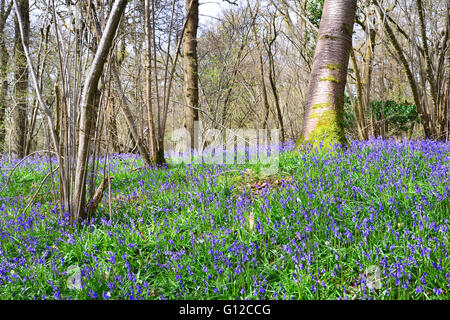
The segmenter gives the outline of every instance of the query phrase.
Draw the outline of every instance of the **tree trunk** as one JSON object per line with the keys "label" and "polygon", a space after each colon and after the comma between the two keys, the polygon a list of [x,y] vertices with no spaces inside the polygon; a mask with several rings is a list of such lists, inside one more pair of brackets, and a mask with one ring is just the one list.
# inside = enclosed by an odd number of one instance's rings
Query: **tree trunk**
{"label": "tree trunk", "polygon": [[[270,110],[267,91],[265,83],[265,75],[264,68],[262,51],[260,47],[258,33],[256,27],[255,19],[259,12],[259,1],[257,7],[253,16],[252,30],[253,32],[256,49],[257,49],[259,66],[259,73],[261,84],[261,89],[263,97],[264,113],[264,117],[262,125],[262,129],[266,129],[268,125],[268,121]],[[252,6],[249,3],[246,4],[250,7]]]}
{"label": "tree trunk", "polygon": [[5,30],[6,22],[10,14],[13,4],[11,0],[8,6],[9,7],[5,7],[5,2],[6,1],[2,0],[1,4],[0,25],[0,80],[1,78],[0,89],[0,153],[2,150],[3,145],[4,147],[6,129],[5,131],[5,114],[7,106],[7,97],[9,85],[7,78],[8,68],[9,55],[6,47],[5,38]]}
{"label": "tree trunk", "polygon": [[261,50],[258,50],[259,62],[259,67],[261,82],[261,87],[263,96],[264,112],[263,129],[266,129],[268,125],[268,121],[270,108],[268,101],[268,97],[264,78],[264,69],[262,55]]}
{"label": "tree trunk", "polygon": [[110,106],[108,111],[108,125],[109,137],[110,141],[109,142],[114,153],[120,153],[120,146],[117,125],[116,103],[114,98],[110,98],[109,105]]}
{"label": "tree trunk", "polygon": [[[194,122],[199,120],[198,105],[199,98],[198,95],[198,70],[197,47],[198,11],[199,1],[197,0],[186,0],[186,11],[188,15],[183,40],[183,54],[184,76],[184,96],[186,105],[184,109],[185,113],[185,127],[190,135],[190,149],[198,149],[197,139],[195,139]],[[189,13],[190,6],[191,8]]]}
{"label": "tree trunk", "polygon": [[[369,43],[366,49],[366,54],[365,73],[364,78],[365,89],[364,100],[362,110],[366,110],[372,114],[372,121],[376,120],[376,113],[372,109],[370,105],[371,87],[371,81],[373,69],[372,62],[373,64],[373,57],[375,45],[375,41],[376,31],[367,25],[368,32],[368,36]],[[372,122],[372,135],[375,136],[375,122]],[[364,133],[367,139],[368,138],[367,129]],[[364,114],[362,114],[362,115],[364,119]]]}
{"label": "tree trunk", "polygon": [[0,75],[1,81],[0,96],[0,153],[3,146],[4,146],[6,129],[5,131],[5,114],[7,106],[7,96],[9,84],[7,78],[8,66],[9,55],[6,49],[3,38],[5,36],[0,35],[1,40],[0,47]]}
{"label": "tree trunk", "polygon": [[[368,136],[366,133],[367,129],[365,124],[363,103],[364,99],[363,94],[363,88],[359,69],[357,63],[356,57],[353,49],[351,49],[350,55],[355,75],[356,85],[357,99],[356,106],[354,102],[355,101],[351,101],[354,111],[355,121],[357,125],[359,140],[366,140]],[[366,109],[369,110],[371,109]]]}
{"label": "tree trunk", "polygon": [[[26,132],[28,101],[28,68],[22,42],[19,23],[17,17],[15,19],[15,32],[14,55],[14,77],[15,81],[14,86],[14,94],[16,103],[12,113],[12,154],[20,158],[25,157]],[[23,20],[24,42],[28,47],[29,41],[30,26],[29,5],[29,0],[19,0],[18,2],[20,14]]]}
{"label": "tree trunk", "polygon": [[419,92],[416,81],[403,52],[394,34],[392,29],[386,19],[385,19],[379,4],[377,0],[373,0],[377,10],[379,20],[383,23],[386,31],[398,57],[407,75],[408,81],[412,91],[414,99],[424,130],[425,137],[430,139],[432,136],[432,131],[430,118],[429,114],[425,108],[421,101]]}
{"label": "tree trunk", "polygon": [[117,29],[128,0],[116,0],[113,5],[104,31],[87,77],[86,78],[81,99],[79,141],[75,174],[74,191],[72,202],[71,215],[73,220],[77,221],[79,217],[86,219],[88,213],[85,207],[85,203],[86,175],[89,162],[89,145],[90,133],[92,125],[92,117],[94,110],[95,96],[97,92],[99,80],[102,74],[104,65],[106,61]]}
{"label": "tree trunk", "polygon": [[443,100],[442,113],[442,125],[441,123],[442,131],[442,140],[449,141],[450,141],[450,97],[449,99],[450,93],[450,54],[448,53],[447,52],[446,71],[446,81]]}
{"label": "tree trunk", "polygon": [[422,42],[422,46],[424,54],[426,74],[426,79],[428,80],[430,87],[432,102],[433,107],[434,111],[431,115],[430,119],[432,124],[430,129],[435,132],[432,133],[435,138],[438,130],[439,123],[438,118],[438,109],[439,109],[437,101],[438,101],[436,84],[435,80],[436,78],[433,72],[429,53],[428,44],[426,33],[426,29],[424,19],[424,11],[422,3],[422,0],[416,0],[418,11],[419,17],[421,38]]}
{"label": "tree trunk", "polygon": [[[120,107],[127,123],[132,137],[138,149],[140,154],[144,161],[147,166],[151,166],[152,164],[151,156],[149,155],[148,151],[140,137],[138,133],[138,128],[133,118],[133,115],[129,106],[129,103],[126,97],[120,81],[120,78],[117,70],[114,64],[111,67],[111,71],[113,79],[115,86],[116,97],[119,102]],[[135,146],[133,144],[133,149]]]}
{"label": "tree trunk", "polygon": [[151,73],[152,65],[151,66],[152,58],[152,31],[150,17],[151,12],[150,7],[150,0],[145,0],[145,30],[147,50],[146,51],[146,91],[146,95],[147,103],[146,101],[147,113],[147,122],[149,133],[149,151],[151,152],[152,162],[156,161],[157,146],[155,124],[153,115],[152,100],[152,71]]}
{"label": "tree trunk", "polygon": [[298,146],[306,140],[314,146],[318,146],[322,141],[324,148],[336,143],[343,145],[347,144],[343,124],[343,116],[344,94],[347,76],[348,61],[352,42],[352,36],[356,5],[356,0],[326,0],[324,5],[310,79],[306,102],[305,115],[301,135],[296,145]]}
{"label": "tree trunk", "polygon": [[442,78],[444,79],[443,92],[442,96],[440,100],[440,112],[439,119],[440,124],[439,126],[440,130],[438,138],[439,140],[448,141],[450,140],[450,101],[449,97],[450,91],[450,45],[449,41],[450,25],[450,1],[447,4],[446,30],[442,48],[446,48],[447,52],[445,54],[443,51],[441,58],[445,66]]}
{"label": "tree trunk", "polygon": [[275,105],[277,112],[277,117],[280,128],[281,134],[281,142],[285,144],[285,130],[284,125],[281,108],[279,100],[278,90],[277,89],[275,79],[275,69],[273,56],[271,51],[269,48],[269,62],[270,66],[269,77],[271,87],[274,98]]}

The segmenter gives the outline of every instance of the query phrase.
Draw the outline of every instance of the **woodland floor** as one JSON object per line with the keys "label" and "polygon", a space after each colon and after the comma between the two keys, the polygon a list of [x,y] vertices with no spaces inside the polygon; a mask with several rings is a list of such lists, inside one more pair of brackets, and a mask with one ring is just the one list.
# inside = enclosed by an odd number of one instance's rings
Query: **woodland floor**
{"label": "woodland floor", "polygon": [[3,161],[0,165],[0,299],[450,299],[449,193],[450,144],[430,141],[398,142],[391,140],[374,140],[365,142],[352,142],[348,149],[320,153],[309,150],[294,152],[292,144],[284,146],[275,172],[266,175],[262,164],[215,165],[211,164],[170,164],[170,167],[141,168],[142,162],[137,155],[114,155],[111,161],[112,184],[99,207],[95,219],[78,227],[72,225],[67,214],[61,214],[56,200],[59,180],[56,174],[44,184],[31,206],[23,210],[49,170],[49,159],[41,157],[26,159],[11,175],[11,170],[19,160]]}

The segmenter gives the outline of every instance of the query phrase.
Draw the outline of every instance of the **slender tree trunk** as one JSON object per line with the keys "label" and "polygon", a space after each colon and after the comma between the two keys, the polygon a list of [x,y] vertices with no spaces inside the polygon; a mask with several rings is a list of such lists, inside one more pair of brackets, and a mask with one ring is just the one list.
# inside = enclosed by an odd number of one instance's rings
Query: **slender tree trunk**
{"label": "slender tree trunk", "polygon": [[[264,68],[262,51],[260,46],[258,34],[256,26],[255,19],[259,12],[259,7],[260,3],[258,1],[256,10],[253,15],[253,20],[252,29],[254,37],[255,45],[258,52],[259,73],[261,84],[261,88],[263,97],[264,115],[262,126],[263,129],[266,129],[268,125],[268,121],[270,109],[268,98],[267,90],[265,82],[265,75]],[[251,8],[251,4],[247,2],[247,6]]]}
{"label": "slender tree trunk", "polygon": [[138,128],[133,118],[133,115],[130,109],[129,104],[121,84],[119,75],[115,65],[111,65],[111,71],[115,86],[116,97],[118,101],[124,116],[127,123],[132,137],[146,165],[150,166],[152,163],[151,158],[146,147],[140,137],[138,132]]}
{"label": "slender tree trunk", "polygon": [[314,56],[312,71],[310,76],[309,87],[306,102],[305,114],[301,136],[296,146],[306,141],[317,147],[322,141],[324,148],[336,143],[343,145],[347,143],[343,126],[343,116],[344,94],[347,76],[348,63],[352,41],[352,36],[356,7],[356,0],[325,0],[319,31],[317,44]]}
{"label": "slender tree trunk", "polygon": [[260,46],[259,46],[257,34],[255,24],[253,27],[254,36],[258,52],[259,69],[259,73],[261,84],[261,86],[263,97],[264,112],[263,129],[266,129],[268,125],[268,121],[270,108],[269,104],[268,99],[267,91],[265,83],[264,68],[262,53]]}
{"label": "slender tree trunk", "polygon": [[[17,16],[15,19],[15,32],[14,55],[14,77],[15,81],[14,86],[14,94],[16,103],[12,113],[12,144],[11,148],[14,155],[20,158],[24,157],[25,155],[26,134],[27,130],[26,126],[27,122],[28,102],[28,77],[29,77],[27,64],[21,37],[20,28]],[[24,42],[28,47],[29,41],[30,26],[29,5],[28,0],[19,0],[18,2],[20,14],[23,20]]]}
{"label": "slender tree trunk", "polygon": [[273,56],[271,50],[269,50],[269,61],[270,65],[269,78],[273,95],[274,97],[275,105],[277,112],[277,118],[279,123],[281,134],[281,142],[284,143],[286,138],[285,137],[285,129],[282,114],[277,87],[276,88],[275,73],[275,69]]}
{"label": "slender tree trunk", "polygon": [[152,100],[152,71],[151,73],[152,65],[152,50],[151,52],[152,44],[152,32],[150,15],[151,13],[150,4],[150,0],[145,0],[145,26],[146,44],[147,48],[146,53],[146,95],[147,119],[147,123],[149,131],[149,147],[151,154],[152,162],[156,162],[157,145],[155,124],[153,115]]}
{"label": "slender tree trunk", "polygon": [[[375,137],[376,127],[375,123],[376,119],[376,113],[372,109],[370,105],[371,87],[371,83],[373,68],[372,64],[375,45],[375,38],[376,34],[375,30],[370,28],[367,25],[368,31],[368,38],[369,42],[367,46],[366,54],[365,73],[364,77],[365,93],[363,97],[362,106],[361,112],[364,120],[364,114],[363,110],[368,110],[366,111],[372,114],[371,121],[372,119],[372,135],[374,135]],[[367,129],[365,128],[364,133],[367,139],[368,138]],[[363,126],[365,127],[365,122]]]}
{"label": "slender tree trunk", "polygon": [[263,95],[264,112],[263,129],[266,129],[268,125],[268,121],[270,108],[269,104],[268,99],[267,91],[264,78],[264,68],[262,56],[262,53],[258,45],[259,69],[260,76],[261,82],[261,87]]}
{"label": "slender tree trunk", "polygon": [[[186,0],[186,9],[188,16],[186,26],[184,31],[183,46],[184,83],[184,96],[186,105],[184,109],[185,115],[185,127],[190,135],[190,149],[198,149],[197,141],[194,130],[194,124],[199,118],[198,108],[199,104],[198,87],[198,69],[197,46],[198,12],[198,8],[199,4],[198,0]],[[191,8],[189,13],[190,6]]]}
{"label": "slender tree trunk", "polygon": [[357,124],[358,134],[360,139],[363,140],[367,139],[368,135],[366,135],[367,129],[365,125],[364,113],[363,110],[364,110],[363,105],[364,101],[363,92],[363,88],[359,69],[357,63],[356,57],[353,49],[352,48],[350,54],[355,75],[356,82],[357,100],[356,106],[354,106],[353,100],[351,105],[355,107],[354,108],[355,119]]}
{"label": "slender tree trunk", "polygon": [[111,97],[109,102],[108,119],[108,125],[109,137],[110,141],[109,142],[114,153],[120,153],[120,148],[118,131],[117,126],[117,119],[115,99]]}
{"label": "slender tree trunk", "polygon": [[87,77],[85,81],[81,101],[80,126],[78,144],[77,160],[75,173],[74,190],[72,201],[71,215],[73,220],[77,221],[79,217],[86,219],[88,213],[85,207],[85,203],[86,175],[89,162],[89,145],[90,133],[92,124],[95,100],[99,81],[117,29],[128,0],[116,0],[113,5],[104,31]]}
{"label": "slender tree trunk", "polygon": [[439,113],[440,130],[438,138],[446,141],[450,141],[450,101],[449,97],[450,93],[450,44],[449,40],[450,26],[450,2],[448,2],[447,7],[446,30],[443,42],[441,57],[443,67],[442,78],[444,82],[442,91],[443,93],[441,98],[440,96],[440,115]]}
{"label": "slender tree trunk", "polygon": [[431,128],[434,136],[437,132],[439,123],[438,118],[438,109],[439,109],[437,101],[437,91],[435,79],[435,75],[433,73],[431,62],[429,54],[428,43],[426,35],[426,29],[424,19],[424,11],[422,3],[422,0],[416,0],[419,15],[420,29],[425,62],[426,78],[430,85],[431,94],[433,109],[434,109],[430,120],[432,121]]}
{"label": "slender tree trunk", "polygon": [[[244,50],[248,44],[249,36],[251,29],[249,28],[247,33],[241,37],[241,43],[238,50],[236,58],[233,60],[237,62],[233,65],[233,70],[232,75],[230,78],[231,80],[227,82],[228,89],[223,100],[223,107],[220,126],[224,128],[227,120],[228,112],[229,102],[232,96],[233,89],[235,86],[235,80],[237,75],[239,71],[239,68],[242,62],[243,58]],[[256,18],[256,14],[252,16],[251,26],[255,23]]]}
{"label": "slender tree trunk", "polygon": [[[5,114],[7,107],[7,97],[9,84],[7,78],[7,70],[8,66],[7,66],[9,59],[9,55],[2,39],[0,44],[0,77],[1,81],[0,98],[0,148],[4,145],[5,139],[6,128],[5,127]],[[0,35],[1,39],[5,35]]]}
{"label": "slender tree trunk", "polygon": [[5,30],[6,22],[10,14],[12,7],[12,1],[10,1],[7,9],[5,6],[5,0],[2,0],[0,10],[1,10],[0,17],[0,82],[0,124],[0,153],[5,142],[5,135],[6,131],[5,126],[5,114],[7,106],[7,97],[9,85],[7,78],[8,68],[9,55],[6,47],[5,36]]}
{"label": "slender tree trunk", "polygon": [[[442,123],[441,127],[443,132],[442,137],[443,135],[443,140],[450,141],[450,85],[450,54],[448,51],[447,55],[446,60],[446,81],[443,100]],[[450,51],[450,49],[446,50]]]}
{"label": "slender tree trunk", "polygon": [[[39,85],[42,89],[43,83],[43,77],[46,64],[47,54],[42,55],[42,51],[47,52],[50,27],[49,25],[45,28],[40,29],[41,37],[37,54],[37,63],[36,61],[37,69],[37,74],[41,73],[40,74]],[[26,139],[25,150],[24,154],[28,155],[31,149],[34,136],[38,133],[34,133],[37,120],[39,105],[39,101],[34,97],[32,104],[31,112],[31,116],[29,121],[27,121],[27,134]],[[42,62],[40,61],[42,57]]]}
{"label": "slender tree trunk", "polygon": [[379,4],[377,0],[372,0],[376,6],[377,12],[379,16],[379,20],[384,23],[384,27],[394,48],[397,55],[402,65],[405,70],[414,99],[424,130],[425,138],[432,138],[432,131],[430,118],[428,113],[421,101],[416,81],[407,61],[403,52],[394,34],[392,29],[386,19],[383,19],[383,14]]}

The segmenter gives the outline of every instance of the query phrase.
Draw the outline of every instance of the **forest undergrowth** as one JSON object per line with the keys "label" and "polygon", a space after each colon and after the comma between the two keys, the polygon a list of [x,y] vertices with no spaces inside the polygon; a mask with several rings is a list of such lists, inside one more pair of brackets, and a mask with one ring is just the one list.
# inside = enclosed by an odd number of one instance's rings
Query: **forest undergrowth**
{"label": "forest undergrowth", "polygon": [[111,190],[107,189],[94,219],[75,227],[67,214],[59,212],[57,197],[59,179],[56,172],[40,189],[31,206],[25,208],[41,182],[50,171],[48,157],[30,157],[10,173],[19,160],[3,160],[0,165],[0,299],[299,299],[449,299],[450,293],[449,193],[450,144],[427,140],[414,142],[377,139],[363,142],[352,141],[348,149],[317,152],[310,149],[295,151],[292,142],[284,145],[278,159],[276,173],[264,174],[264,164],[171,164],[167,167],[144,168],[137,154],[112,155],[110,167],[112,177]]}

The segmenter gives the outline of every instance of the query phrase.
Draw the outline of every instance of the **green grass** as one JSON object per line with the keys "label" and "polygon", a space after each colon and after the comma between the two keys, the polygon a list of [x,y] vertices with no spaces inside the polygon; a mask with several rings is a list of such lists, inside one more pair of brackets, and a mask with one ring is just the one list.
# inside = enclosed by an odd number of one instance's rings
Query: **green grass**
{"label": "green grass", "polygon": [[[125,157],[113,161],[111,204],[107,192],[92,223],[75,229],[58,212],[50,182],[45,185],[36,202],[25,214],[21,213],[31,195],[48,171],[41,160],[36,160],[17,170],[2,195],[0,218],[0,299],[7,299],[89,299],[93,298],[126,299],[262,299],[448,299],[450,282],[449,241],[448,161],[450,154],[448,144],[419,142],[407,145],[378,142],[374,144],[355,144],[345,152],[287,152],[280,154],[278,173],[267,176],[258,164],[225,166],[203,165],[173,165],[170,169],[158,168],[130,171],[143,163]],[[82,288],[72,289],[67,282],[70,277],[81,273]],[[366,278],[376,268],[380,273],[380,279]],[[6,181],[6,169],[0,182]],[[55,174],[53,184],[57,186],[58,180]]]}

